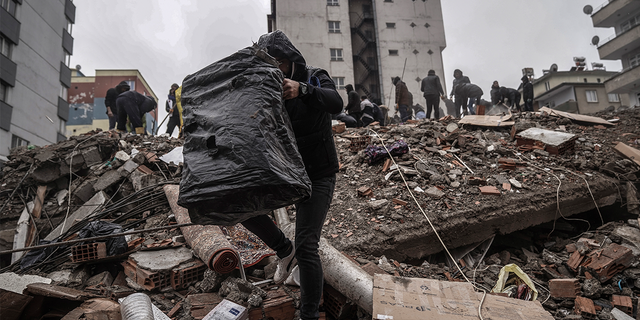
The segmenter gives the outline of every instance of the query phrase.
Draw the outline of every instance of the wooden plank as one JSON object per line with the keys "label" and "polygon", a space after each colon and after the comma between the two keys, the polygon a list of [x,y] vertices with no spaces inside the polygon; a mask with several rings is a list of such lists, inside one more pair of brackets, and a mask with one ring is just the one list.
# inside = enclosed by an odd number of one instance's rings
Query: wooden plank
{"label": "wooden plank", "polygon": [[615,150],[628,158],[633,161],[637,164],[640,165],[640,150],[636,149],[625,144],[625,143],[620,142],[615,146],[614,150]]}
{"label": "wooden plank", "polygon": [[511,118],[511,114],[503,116],[498,116],[476,115],[467,115],[457,123],[462,124],[467,124],[480,126],[495,127],[513,126],[516,123],[513,121],[506,121]]}
{"label": "wooden plank", "polygon": [[551,109],[547,107],[543,107],[538,111],[548,113],[548,114],[566,118],[577,121],[582,122],[601,124],[611,126],[616,125],[608,121],[599,117],[590,116],[560,111]]}

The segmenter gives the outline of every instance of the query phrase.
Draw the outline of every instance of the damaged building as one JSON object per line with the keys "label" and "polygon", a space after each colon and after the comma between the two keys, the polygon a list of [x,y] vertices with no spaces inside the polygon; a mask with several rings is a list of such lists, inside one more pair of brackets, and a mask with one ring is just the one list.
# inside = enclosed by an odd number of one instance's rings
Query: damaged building
{"label": "damaged building", "polygon": [[[640,111],[633,109],[580,116],[542,107],[540,112],[514,115],[468,116],[459,121],[448,116],[437,120],[410,120],[408,124],[348,129],[338,122],[333,129],[341,165],[333,201],[324,226],[320,248],[325,277],[322,315],[327,319],[440,318],[446,310],[442,303],[460,305],[448,318],[478,317],[478,307],[484,319],[623,319],[638,316],[640,229],[638,224],[637,175],[640,168]],[[296,284],[275,285],[272,281],[276,263],[273,251],[240,225],[225,227],[192,225],[185,209],[176,204],[182,169],[182,140],[121,134],[97,130],[46,147],[14,148],[2,173],[0,188],[0,289],[3,318],[120,319],[133,306],[144,303],[159,319],[204,319],[210,314],[236,308],[238,319],[293,319],[300,301]],[[273,211],[272,217],[287,234],[291,234],[296,210],[291,206]],[[401,305],[416,307],[400,309],[388,293],[402,296]]]}

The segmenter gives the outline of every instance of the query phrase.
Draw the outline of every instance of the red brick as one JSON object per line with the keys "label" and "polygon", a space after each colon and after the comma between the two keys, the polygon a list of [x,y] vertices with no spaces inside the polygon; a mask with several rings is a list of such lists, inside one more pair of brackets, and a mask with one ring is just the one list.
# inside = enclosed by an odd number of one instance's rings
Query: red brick
{"label": "red brick", "polygon": [[549,288],[551,297],[558,298],[574,298],[579,295],[581,291],[581,287],[578,279],[553,279],[549,281]]}
{"label": "red brick", "polygon": [[501,195],[500,191],[495,187],[493,186],[482,186],[484,187],[479,187],[480,191],[483,195]]}
{"label": "red brick", "polygon": [[628,296],[626,296],[612,295],[612,302],[613,306],[624,312],[630,316],[633,316],[633,304],[631,298]]}
{"label": "red brick", "polygon": [[633,257],[632,250],[614,243],[613,243],[600,250],[595,250],[588,254],[582,265],[593,271],[595,276],[602,282],[608,281],[610,279],[616,274],[630,266]]}
{"label": "red brick", "polygon": [[576,314],[581,315],[585,319],[596,319],[596,313],[595,306],[592,300],[588,298],[578,296],[575,300],[575,306],[574,311],[575,309]]}

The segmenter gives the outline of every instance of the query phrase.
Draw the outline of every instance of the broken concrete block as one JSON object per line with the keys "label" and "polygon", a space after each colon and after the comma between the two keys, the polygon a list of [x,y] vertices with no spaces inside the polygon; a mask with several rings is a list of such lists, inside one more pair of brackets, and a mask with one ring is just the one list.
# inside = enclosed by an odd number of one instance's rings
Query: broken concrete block
{"label": "broken concrete block", "polygon": [[147,174],[144,173],[139,170],[135,170],[129,175],[129,179],[131,182],[133,186],[135,191],[139,191],[144,188],[151,185],[157,184],[157,179],[155,176]]}
{"label": "broken concrete block", "polygon": [[56,156],[55,150],[52,148],[46,148],[41,150],[38,154],[34,156],[34,159],[41,162],[51,161],[55,160]]}
{"label": "broken concrete block", "polygon": [[72,269],[66,269],[64,270],[60,270],[52,272],[47,275],[47,277],[51,279],[53,284],[65,286],[67,286],[71,277]]}
{"label": "broken concrete block", "polygon": [[0,273],[0,288],[9,291],[22,294],[27,285],[34,283],[42,283],[49,284],[53,281],[51,279],[38,276],[34,275],[19,275],[12,272]]}
{"label": "broken concrete block", "polygon": [[612,305],[631,317],[633,314],[633,305],[631,297],[627,296],[616,295],[612,295],[611,299],[612,303]]}
{"label": "broken concrete block", "polygon": [[136,163],[133,159],[130,159],[121,166],[121,167],[117,169],[121,176],[126,177],[139,167],[140,165]]}
{"label": "broken concrete block", "polygon": [[115,158],[123,162],[125,162],[129,160],[130,158],[130,156],[125,152],[121,150],[117,152],[116,151]]}
{"label": "broken concrete block", "polygon": [[184,247],[175,248],[153,251],[141,251],[134,253],[129,256],[139,267],[152,271],[161,271],[170,270],[176,267],[182,263],[193,259],[193,255],[190,249]]}
{"label": "broken concrete block", "polygon": [[44,239],[50,241],[51,241],[65,232],[72,226],[75,221],[84,219],[88,217],[98,208],[104,204],[107,198],[106,194],[101,191],[97,193],[79,209],[77,210],[68,217],[66,223],[61,223]]}
{"label": "broken concrete block", "polygon": [[440,198],[444,196],[446,194],[435,186],[433,186],[428,189],[427,189],[425,193],[431,197],[438,198]]}
{"label": "broken concrete block", "polygon": [[90,178],[92,179],[85,180],[80,186],[74,190],[73,195],[77,197],[82,203],[87,202],[94,194],[95,196],[95,192],[93,187],[96,182],[99,179],[95,178]]}
{"label": "broken concrete block", "polygon": [[[48,163],[35,169],[31,175],[31,178],[38,183],[45,184],[56,180],[62,176],[59,164],[55,163]],[[68,173],[68,166],[66,172]]]}
{"label": "broken concrete block", "polygon": [[97,147],[93,146],[82,151],[82,156],[87,166],[90,167],[96,164],[98,164],[102,162],[102,157]]}
{"label": "broken concrete block", "polygon": [[386,206],[389,201],[385,199],[380,199],[382,200],[377,200],[371,201],[368,203],[371,208],[375,210],[378,210]]}
{"label": "broken concrete block", "polygon": [[110,170],[105,173],[94,183],[93,187],[95,192],[101,191],[113,185],[119,181],[122,177],[120,173],[116,170]]}

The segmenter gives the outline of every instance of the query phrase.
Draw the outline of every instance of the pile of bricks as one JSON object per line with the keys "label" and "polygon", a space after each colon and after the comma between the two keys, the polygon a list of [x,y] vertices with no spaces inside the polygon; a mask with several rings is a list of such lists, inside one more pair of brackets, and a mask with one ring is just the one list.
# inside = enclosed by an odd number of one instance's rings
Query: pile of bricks
{"label": "pile of bricks", "polygon": [[585,255],[584,255],[578,250],[574,251],[567,262],[568,266],[575,271],[577,271],[579,267],[584,267],[593,272],[598,278],[602,282],[609,280],[616,274],[630,266],[634,256],[631,250],[615,243],[611,243],[611,244],[602,249],[594,250]]}

